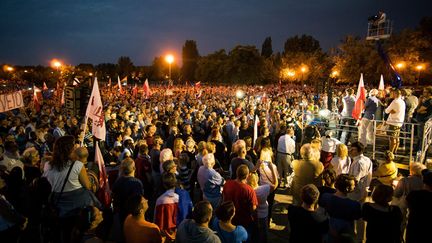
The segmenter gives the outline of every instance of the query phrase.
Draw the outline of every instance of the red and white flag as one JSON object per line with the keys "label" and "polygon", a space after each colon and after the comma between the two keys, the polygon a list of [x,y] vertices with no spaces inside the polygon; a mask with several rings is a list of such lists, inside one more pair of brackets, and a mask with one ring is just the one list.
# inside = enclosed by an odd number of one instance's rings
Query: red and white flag
{"label": "red and white flag", "polygon": [[80,79],[74,78],[73,82],[73,86],[77,86],[78,85],[81,83],[79,80]]}
{"label": "red and white flag", "polygon": [[147,99],[151,96],[151,91],[149,86],[148,79],[146,79],[143,86],[143,92],[145,96],[146,100]]}
{"label": "red and white flag", "polygon": [[196,83],[195,83],[194,87],[197,89],[200,89],[201,87],[201,81],[200,81]]}
{"label": "red and white flag", "polygon": [[352,115],[354,119],[359,120],[361,119],[361,114],[363,111],[365,107],[366,95],[366,90],[364,86],[363,75],[362,73],[361,75],[357,92],[355,105],[353,111],[352,110]]}
{"label": "red and white flag", "polygon": [[46,90],[48,90],[48,88],[45,82],[43,82],[43,88],[44,92]]}
{"label": "red and white flag", "polygon": [[95,162],[97,163],[99,170],[99,185],[100,185],[99,189],[96,194],[99,200],[106,208],[110,208],[111,202],[110,191],[107,172],[106,171],[105,165],[102,154],[99,147],[98,143],[96,143],[95,152]]}
{"label": "red and white flag", "polygon": [[136,83],[132,89],[132,95],[135,99],[137,97],[138,91],[138,90]]}
{"label": "red and white flag", "polygon": [[121,82],[119,76],[118,77],[118,85],[120,94],[122,94],[123,96],[124,92],[122,88]]}
{"label": "red and white flag", "polygon": [[39,112],[41,107],[38,97],[37,92],[40,92],[40,88],[39,90],[36,86],[33,85],[33,100],[34,108],[35,108],[37,112]]}
{"label": "red and white flag", "polygon": [[111,87],[111,77],[109,78],[108,87]]}
{"label": "red and white flag", "polygon": [[101,140],[105,140],[106,134],[106,130],[104,118],[103,106],[102,102],[98,85],[97,78],[95,78],[95,79],[92,91],[87,108],[86,113],[86,117],[92,119],[92,134],[97,138]]}

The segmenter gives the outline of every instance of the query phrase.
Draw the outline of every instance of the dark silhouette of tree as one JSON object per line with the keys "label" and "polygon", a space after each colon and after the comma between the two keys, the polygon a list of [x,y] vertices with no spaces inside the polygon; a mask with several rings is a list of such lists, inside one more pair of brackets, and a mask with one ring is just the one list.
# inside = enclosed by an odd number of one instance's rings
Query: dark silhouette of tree
{"label": "dark silhouette of tree", "polygon": [[228,54],[227,56],[225,49],[220,49],[222,50],[217,51],[206,56],[200,58],[198,62],[198,67],[195,73],[195,77],[199,80],[205,81],[209,83],[224,82],[226,81],[226,65],[228,58]]}
{"label": "dark silhouette of tree", "polygon": [[238,45],[234,49],[230,51],[228,61],[226,67],[226,73],[231,81],[243,83],[257,83],[262,81],[262,70],[264,62],[258,50],[255,46],[245,46]]}
{"label": "dark silhouette of tree", "polygon": [[182,55],[183,65],[181,69],[182,79],[188,81],[196,81],[195,76],[195,72],[198,66],[199,53],[197,48],[196,41],[192,40],[186,40],[185,44],[183,47],[182,51]]}
{"label": "dark silhouette of tree", "polygon": [[262,56],[266,58],[270,58],[273,53],[272,45],[272,41],[271,37],[267,37],[262,45],[261,53],[261,57]]}
{"label": "dark silhouette of tree", "polygon": [[130,76],[134,70],[134,66],[133,63],[129,57],[125,56],[121,56],[118,60],[117,65],[118,63],[118,73],[121,79],[122,78],[126,76]]}
{"label": "dark silhouette of tree", "polygon": [[110,77],[112,81],[113,82],[117,81],[115,79],[117,76],[117,66],[116,64],[108,63],[102,63],[97,65],[96,64],[95,69],[97,74],[98,80],[104,81],[108,81]]}
{"label": "dark silhouette of tree", "polygon": [[[295,81],[307,84],[310,84],[327,79],[330,67],[328,57],[323,53],[318,40],[308,35],[297,36],[297,35],[286,40],[284,47],[284,51],[282,57],[282,64],[280,65],[281,73],[280,77],[284,80],[288,80]],[[292,75],[287,77],[286,74],[289,71]]]}
{"label": "dark silhouette of tree", "polygon": [[300,36],[300,37],[297,35],[295,36],[287,39],[284,45],[284,54],[291,53],[299,53],[297,52],[309,53],[320,52],[321,50],[320,44],[318,40],[317,40],[313,37],[308,35],[304,35]]}

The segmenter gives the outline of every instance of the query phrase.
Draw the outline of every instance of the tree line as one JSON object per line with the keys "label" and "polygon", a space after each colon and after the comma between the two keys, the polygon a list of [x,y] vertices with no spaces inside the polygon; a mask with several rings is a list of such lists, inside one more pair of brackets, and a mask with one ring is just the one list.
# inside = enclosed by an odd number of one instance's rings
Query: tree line
{"label": "tree line", "polygon": [[[392,77],[390,69],[379,56],[374,41],[368,41],[363,38],[352,36],[346,36],[336,48],[331,48],[328,52],[323,51],[318,40],[309,35],[297,35],[286,39],[282,51],[274,52],[271,37],[266,37],[260,49],[256,46],[246,45],[238,45],[229,50],[221,49],[207,55],[200,56],[196,40],[186,40],[182,48],[182,67],[173,62],[171,75],[174,82],[183,83],[191,83],[199,81],[213,84],[224,83],[236,83],[245,84],[260,83],[293,82],[309,84],[324,82],[330,80],[343,83],[357,83],[361,72],[368,82],[379,83],[379,77],[382,73],[387,81]],[[86,80],[96,76],[103,82],[117,81],[117,76],[126,77],[130,80],[140,80],[141,82],[147,78],[152,81],[168,80],[168,66],[163,56],[155,57],[150,66],[135,66],[130,58],[122,55],[115,64],[111,63],[103,63],[96,65],[83,63],[76,66],[65,66],[58,70],[54,68],[41,66],[30,66],[16,67],[15,72],[9,72],[5,69],[0,70],[0,79],[9,80],[17,79],[31,81],[37,84],[44,82],[53,85],[59,78],[67,80],[76,77]],[[432,74],[432,17],[424,17],[415,29],[406,29],[393,35],[382,43],[394,65],[400,62],[404,64],[398,70],[405,83],[415,83],[419,78],[424,81],[430,79]],[[422,64],[422,69],[416,68]]]}

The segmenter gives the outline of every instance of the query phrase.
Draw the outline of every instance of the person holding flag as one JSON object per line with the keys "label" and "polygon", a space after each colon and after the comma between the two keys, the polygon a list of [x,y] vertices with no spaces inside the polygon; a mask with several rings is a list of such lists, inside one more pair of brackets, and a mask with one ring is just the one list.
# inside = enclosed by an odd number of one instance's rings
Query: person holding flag
{"label": "person holding flag", "polygon": [[[98,85],[97,78],[95,78],[94,84],[87,108],[85,117],[85,125],[89,117],[92,121],[92,135],[100,140],[105,140],[106,136],[106,130],[104,117],[103,106]],[[111,203],[110,192],[107,173],[105,167],[103,159],[99,146],[97,141],[95,148],[95,161],[99,168],[99,180],[100,188],[97,194],[98,198],[105,207],[110,207]]]}
{"label": "person holding flag", "polygon": [[121,80],[120,82],[120,78],[118,75],[118,85],[120,94],[123,95],[125,94],[124,90],[122,89]]}
{"label": "person holding flag", "polygon": [[146,99],[150,98],[151,94],[151,91],[149,86],[148,79],[146,79],[143,86],[143,92],[145,96],[145,100]]}
{"label": "person holding flag", "polygon": [[368,97],[366,102],[363,116],[360,122],[358,140],[366,149],[367,145],[372,143],[373,135],[373,120],[375,120],[375,114],[378,108],[380,102],[377,96],[379,92],[377,89],[372,89],[369,93],[369,97]]}

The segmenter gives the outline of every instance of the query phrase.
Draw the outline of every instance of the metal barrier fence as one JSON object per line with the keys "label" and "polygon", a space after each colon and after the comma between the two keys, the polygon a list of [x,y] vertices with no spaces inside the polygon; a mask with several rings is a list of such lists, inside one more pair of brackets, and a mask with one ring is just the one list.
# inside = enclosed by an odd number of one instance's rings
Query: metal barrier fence
{"label": "metal barrier fence", "polygon": [[[395,157],[405,160],[405,158],[408,165],[411,162],[424,162],[430,145],[432,144],[432,118],[425,123],[423,135],[415,134],[419,129],[417,128],[423,124],[417,123],[403,123],[401,129],[399,137],[400,144],[399,147],[402,153],[395,152]],[[333,130],[338,134],[337,138],[341,138],[342,133],[351,133],[351,135],[356,135],[358,141],[359,129],[359,123],[352,118],[342,117],[339,113],[328,111],[324,112],[321,111],[317,113],[307,112],[303,112],[303,129],[308,125],[317,125],[322,134],[325,130]],[[388,141],[386,142],[391,137],[387,133],[392,131],[387,129],[383,120],[371,120],[373,125],[372,130],[372,139],[371,143],[372,147],[371,154],[372,159],[376,159],[377,155],[384,155],[384,151],[377,146],[377,142],[382,143],[379,145],[388,145]],[[342,119],[348,122],[341,123]],[[351,141],[354,136],[351,136]]]}

